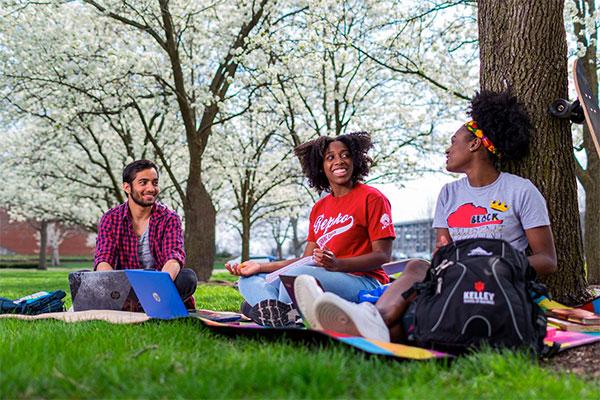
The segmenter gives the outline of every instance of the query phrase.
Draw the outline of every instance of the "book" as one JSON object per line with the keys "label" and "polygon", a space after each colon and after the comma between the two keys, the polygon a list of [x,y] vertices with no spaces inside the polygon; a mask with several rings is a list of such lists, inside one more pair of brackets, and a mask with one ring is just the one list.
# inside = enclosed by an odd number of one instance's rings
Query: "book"
{"label": "book", "polygon": [[239,313],[233,312],[221,312],[217,311],[200,309],[197,309],[189,313],[190,316],[197,317],[201,317],[212,321],[225,323],[228,322],[248,322],[252,320]]}
{"label": "book", "polygon": [[552,309],[546,310],[546,314],[549,316],[575,323],[586,325],[600,325],[600,315],[593,312],[577,308],[571,309]]}
{"label": "book", "polygon": [[568,321],[553,317],[548,317],[548,325],[557,327],[562,330],[566,331],[589,332],[600,332],[600,325],[586,325]]}
{"label": "book", "polygon": [[382,268],[387,275],[393,275],[402,272],[405,268],[408,263],[412,261],[422,261],[427,263],[431,263],[429,261],[421,258],[407,258],[405,259],[398,260],[382,264]]}
{"label": "book", "polygon": [[279,286],[280,282],[281,282],[279,276],[283,274],[292,268],[296,266],[305,265],[312,265],[316,266],[313,260],[313,256],[307,256],[296,261],[288,265],[268,274],[265,278],[267,282],[275,286]]}

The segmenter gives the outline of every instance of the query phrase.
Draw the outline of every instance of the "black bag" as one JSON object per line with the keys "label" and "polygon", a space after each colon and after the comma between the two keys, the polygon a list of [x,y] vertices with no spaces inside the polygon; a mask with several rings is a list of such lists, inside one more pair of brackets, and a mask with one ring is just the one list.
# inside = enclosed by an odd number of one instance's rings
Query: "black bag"
{"label": "black bag", "polygon": [[547,353],[543,342],[546,332],[546,318],[540,307],[533,301],[532,292],[548,295],[544,285],[535,283],[536,272],[530,265],[526,256],[512,247],[508,242],[498,239],[470,239],[448,243],[436,252],[424,282],[415,284],[409,292],[416,290],[418,294],[407,310],[407,318],[413,317],[413,324],[407,333],[408,340],[419,346],[450,352],[456,354],[481,347],[485,343],[494,348],[531,348],[538,356]]}
{"label": "black bag", "polygon": [[67,295],[62,289],[50,292],[40,292],[15,300],[0,297],[0,313],[8,313],[34,315],[44,313],[64,311],[64,302],[62,299]]}

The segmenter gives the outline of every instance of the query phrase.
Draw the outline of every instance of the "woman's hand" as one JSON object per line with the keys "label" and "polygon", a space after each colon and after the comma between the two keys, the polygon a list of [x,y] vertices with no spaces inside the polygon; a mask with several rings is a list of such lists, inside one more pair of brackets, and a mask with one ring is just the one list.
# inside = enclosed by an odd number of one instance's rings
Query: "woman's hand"
{"label": "woman's hand", "polygon": [[432,259],[438,249],[444,246],[450,242],[450,237],[449,230],[446,228],[437,228],[436,233],[436,243],[432,253]]}
{"label": "woman's hand", "polygon": [[253,261],[245,261],[240,264],[236,263],[231,264],[226,262],[225,267],[232,275],[243,276],[250,276],[261,272],[260,268],[260,264]]}
{"label": "woman's hand", "polygon": [[326,246],[322,248],[315,248],[313,251],[313,259],[316,265],[320,266],[330,271],[341,271],[341,264],[332,251]]}

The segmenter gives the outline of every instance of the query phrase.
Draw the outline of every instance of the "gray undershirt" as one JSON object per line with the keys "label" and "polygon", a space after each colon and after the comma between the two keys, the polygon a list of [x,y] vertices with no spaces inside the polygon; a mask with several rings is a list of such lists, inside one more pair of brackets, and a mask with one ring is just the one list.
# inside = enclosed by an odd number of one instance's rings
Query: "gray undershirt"
{"label": "gray undershirt", "polygon": [[155,269],[154,260],[150,248],[149,239],[148,226],[142,235],[138,239],[138,259],[140,264],[143,269]]}

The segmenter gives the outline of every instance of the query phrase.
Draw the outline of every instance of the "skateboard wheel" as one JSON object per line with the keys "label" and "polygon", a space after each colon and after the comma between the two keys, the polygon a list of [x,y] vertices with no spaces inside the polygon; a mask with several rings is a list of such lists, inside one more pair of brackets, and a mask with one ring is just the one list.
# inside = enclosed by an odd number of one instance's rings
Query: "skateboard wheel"
{"label": "skateboard wheel", "polygon": [[569,117],[572,122],[578,124],[582,124],[585,120],[585,116],[583,108],[581,104],[580,103],[579,99],[576,99],[571,105],[571,112]]}
{"label": "skateboard wheel", "polygon": [[559,118],[569,118],[572,110],[570,102],[564,99],[557,99],[551,104],[550,109],[551,113],[555,116]]}

